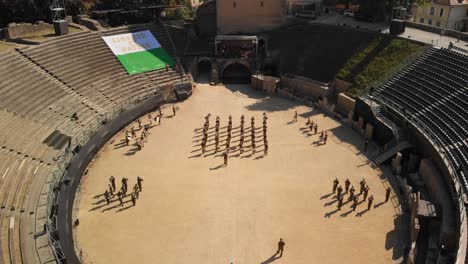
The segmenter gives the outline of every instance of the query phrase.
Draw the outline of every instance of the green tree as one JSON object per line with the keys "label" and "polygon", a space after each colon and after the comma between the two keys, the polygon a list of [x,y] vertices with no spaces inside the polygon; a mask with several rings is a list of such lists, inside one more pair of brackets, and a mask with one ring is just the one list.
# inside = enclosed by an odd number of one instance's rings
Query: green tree
{"label": "green tree", "polygon": [[171,9],[166,9],[165,13],[168,18],[179,19],[192,19],[194,16],[194,11],[190,4],[186,1],[180,0],[166,0],[163,2],[165,5],[172,6],[183,5],[183,7],[179,7]]}

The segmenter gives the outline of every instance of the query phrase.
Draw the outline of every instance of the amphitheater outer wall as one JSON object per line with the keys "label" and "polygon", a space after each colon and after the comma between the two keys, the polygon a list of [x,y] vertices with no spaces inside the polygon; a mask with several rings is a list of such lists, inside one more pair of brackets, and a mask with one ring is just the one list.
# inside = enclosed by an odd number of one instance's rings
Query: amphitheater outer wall
{"label": "amphitheater outer wall", "polygon": [[425,31],[431,32],[436,34],[443,35],[441,34],[451,37],[459,39],[464,41],[468,41],[468,35],[466,32],[462,32],[453,30],[449,30],[442,28],[428,25],[419,23],[406,21],[406,26],[409,27],[419,29]]}
{"label": "amphitheater outer wall", "polygon": [[[408,128],[410,132],[409,134],[413,136],[412,141],[416,146],[420,153],[425,153],[422,158],[426,158],[432,161],[438,171],[440,176],[442,177],[441,182],[443,182],[446,193],[449,197],[457,196],[454,186],[454,182],[451,176],[449,169],[443,159],[433,142],[432,142],[413,124],[409,122]],[[451,198],[450,203],[450,214],[446,208],[444,208],[442,217],[441,234],[440,240],[447,243],[447,248],[453,250],[458,247],[457,242],[462,242],[456,233],[460,231],[458,227],[462,224],[461,221],[457,221],[456,215],[460,215],[459,207]],[[432,198],[439,202],[442,199],[441,194],[430,192],[433,196]],[[466,248],[466,241],[463,247]],[[459,213],[456,213],[457,209]]]}
{"label": "amphitheater outer wall", "polygon": [[336,89],[337,89],[339,93],[341,93],[345,91],[352,85],[351,83],[341,79],[336,78],[335,81]]}
{"label": "amphitheater outer wall", "polygon": [[42,21],[37,22],[33,24],[29,23],[11,23],[5,28],[4,29],[5,33],[4,34],[5,39],[9,40],[10,39],[14,39],[25,35],[53,29],[53,25],[46,23]]}
{"label": "amphitheater outer wall", "polygon": [[[390,119],[401,127],[408,129],[408,135],[410,135],[410,140],[415,146],[419,153],[423,153],[422,158],[429,159],[434,165],[440,178],[438,182],[444,184],[445,195],[452,198],[460,195],[462,190],[460,186],[455,186],[455,181],[452,177],[448,167],[436,145],[414,124],[405,120],[398,112],[390,108]],[[445,244],[448,252],[457,253],[456,264],[464,263],[466,257],[467,239],[467,227],[466,210],[463,203],[450,198],[448,208],[443,208],[442,212],[436,212],[441,215],[442,221],[439,240]],[[391,137],[391,131],[375,119],[368,105],[357,99],[354,117],[354,121],[359,117],[363,118],[365,122],[371,122],[375,127],[375,138],[383,144]],[[438,203],[443,198],[432,195],[431,198],[432,202]],[[436,184],[433,179],[422,179],[429,184]],[[428,169],[423,167],[424,172]],[[447,213],[447,209],[451,211]],[[442,207],[444,205],[438,204]]]}
{"label": "amphitheater outer wall", "polygon": [[[62,186],[58,196],[58,212],[57,223],[60,242],[67,264],[76,264],[80,263],[75,251],[73,237],[73,206],[77,190],[82,177],[86,170],[88,165],[104,144],[123,128],[127,125],[148,112],[153,110],[167,102],[163,94],[159,94],[145,100],[130,108],[122,112],[104,125],[90,138],[73,159],[69,166],[63,181],[70,181]],[[172,89],[169,93],[173,93]]]}
{"label": "amphitheater outer wall", "polygon": [[[441,153],[435,143],[431,141],[429,137],[418,127],[412,122],[405,121],[405,118],[397,111],[392,108],[389,108],[392,116],[392,120],[399,126],[408,129],[410,137],[410,141],[414,144],[420,155],[422,152],[421,158],[429,159],[435,166],[439,175],[441,176],[440,182],[444,184],[445,195],[452,198],[461,195],[462,191],[461,186],[456,186],[455,179],[452,178],[450,170]],[[450,198],[448,208],[442,208],[442,212],[437,212],[442,217],[439,241],[446,244],[447,251],[452,252],[458,252],[455,264],[464,263],[466,255],[467,241],[466,237],[467,227],[466,210],[464,204],[460,203],[456,200]],[[432,192],[431,200],[436,203],[441,200],[443,195],[436,195]],[[433,180],[429,179],[422,179],[426,182],[433,184]],[[444,205],[440,204],[441,208]]]}
{"label": "amphitheater outer wall", "polygon": [[354,109],[356,102],[354,99],[348,96],[343,93],[339,93],[338,96],[337,102],[335,110],[339,113],[343,115],[343,116],[347,116],[349,113],[354,111]]}
{"label": "amphitheater outer wall", "polygon": [[93,19],[92,19],[85,15],[80,15],[75,18],[77,24],[83,25],[84,26],[93,31],[96,31],[103,30],[103,28],[99,23],[99,22]]}

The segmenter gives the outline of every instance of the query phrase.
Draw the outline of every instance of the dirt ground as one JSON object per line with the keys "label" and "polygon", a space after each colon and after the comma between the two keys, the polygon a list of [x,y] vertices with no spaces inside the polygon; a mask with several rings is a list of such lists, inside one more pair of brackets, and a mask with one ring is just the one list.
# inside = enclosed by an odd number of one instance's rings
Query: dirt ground
{"label": "dirt ground", "polygon": [[[86,263],[163,263],[167,264],[206,263],[220,264],[281,263],[307,264],[316,263],[392,263],[400,257],[397,250],[398,236],[396,229],[398,207],[394,194],[388,203],[384,203],[385,189],[388,184],[381,170],[373,167],[361,151],[363,144],[362,138],[350,128],[316,110],[279,98],[266,96],[242,85],[214,86],[199,84],[190,99],[176,105],[181,109],[173,117],[170,104],[163,110],[165,117],[160,125],[153,124],[149,138],[142,151],[137,151],[135,146],[125,146],[123,133],[118,134],[100,152],[82,181],[78,217],[81,223],[76,229],[77,244]],[[227,116],[233,115],[233,133],[228,166],[224,168],[221,153],[213,154],[214,128],[210,130],[208,151],[202,156],[200,148],[201,129],[207,113],[211,113],[210,127],[214,125],[215,116],[220,115],[222,136],[226,136]],[[332,194],[332,182],[337,177],[342,185],[347,177],[358,191],[359,181],[365,178],[375,199],[370,211],[366,202],[360,203],[355,212],[350,209],[351,203],[346,203],[338,212],[336,200]],[[238,149],[240,115],[246,115],[246,126],[250,127],[250,117],[255,115],[256,127],[260,129],[263,111],[268,115],[268,130],[269,152],[267,156],[263,155],[262,129],[257,130],[257,151],[254,155],[248,147],[241,156]],[[115,197],[109,206],[101,194],[107,189],[111,174],[117,179],[117,190],[121,185],[121,177],[129,178],[129,190],[133,189],[137,176],[143,177],[142,191],[134,207],[127,196],[123,207]],[[318,123],[319,129],[328,131],[329,139],[326,145],[318,143],[318,135],[312,135],[303,129],[307,117]],[[283,256],[275,255],[277,243],[281,237],[286,243]],[[295,109],[299,114],[298,123],[291,122]],[[146,116],[142,122],[148,123]]]}

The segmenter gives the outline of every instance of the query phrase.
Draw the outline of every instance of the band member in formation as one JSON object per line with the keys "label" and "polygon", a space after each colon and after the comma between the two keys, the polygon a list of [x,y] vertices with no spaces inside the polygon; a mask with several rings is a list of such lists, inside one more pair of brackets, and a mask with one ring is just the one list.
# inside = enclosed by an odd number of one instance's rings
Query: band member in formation
{"label": "band member in formation", "polygon": [[268,118],[265,112],[263,114],[263,132],[264,150],[264,156],[267,156],[268,154],[268,148],[267,131],[267,120]]}
{"label": "band member in formation", "polygon": [[110,178],[110,182],[113,190],[114,192],[116,187],[115,180],[114,176],[111,176]]}
{"label": "band member in formation", "polygon": [[138,176],[137,179],[138,191],[141,192],[142,192],[142,184],[143,180],[142,178]]}
{"label": "band member in formation", "polygon": [[226,150],[223,154],[224,162],[224,166],[227,166],[228,164],[228,154]]}
{"label": "band member in formation", "polygon": [[135,193],[136,197],[137,198],[138,198],[140,190],[138,186],[138,184],[135,184],[133,188],[133,193]]}
{"label": "band member in formation", "polygon": [[[348,202],[352,202],[351,207],[354,212],[359,204],[359,196],[363,193],[363,202],[367,200],[367,210],[370,210],[374,201],[373,194],[368,197],[370,188],[366,183],[365,179],[362,179],[359,183],[360,187],[360,191],[357,195],[355,188],[351,184],[350,180],[346,178],[345,183],[345,188],[347,193],[349,188],[349,196],[347,200]],[[333,180],[332,194],[336,192],[336,197],[338,204],[336,205],[340,211],[343,204],[343,195],[342,197],[343,188],[339,184],[338,177]],[[385,191],[385,202],[388,202],[391,192],[391,190],[388,186]]]}
{"label": "band member in formation", "polygon": [[251,142],[252,149],[252,153],[255,154],[256,148],[255,138],[252,137],[252,144]]}
{"label": "band member in formation", "polygon": [[347,178],[345,181],[345,192],[348,193],[350,185],[350,180]]}
{"label": "band member in formation", "polygon": [[355,211],[358,204],[358,198],[356,197],[353,198],[352,210]]}
{"label": "band member in formation", "polygon": [[336,177],[335,180],[334,179],[333,184],[332,193],[335,193],[339,184],[339,181]]}
{"label": "band member in formation", "polygon": [[368,210],[370,210],[374,199],[372,195],[368,198]]}
{"label": "band member in formation", "polygon": [[[202,154],[206,153],[208,142],[210,126],[209,127],[211,114],[207,114],[205,117],[205,120],[202,131],[202,137],[200,141],[200,145]],[[268,130],[267,123],[268,117],[266,113],[263,113],[262,131],[263,136],[264,150],[264,156],[268,156],[269,147],[267,134]],[[228,154],[230,150],[233,130],[233,118],[231,114],[228,117],[227,131],[227,135],[225,143],[225,152]],[[241,155],[245,149],[245,116],[241,114],[240,121],[240,135],[239,133],[240,138],[238,147]],[[214,146],[215,144],[214,152],[217,153],[220,147],[220,117],[216,115],[214,130]],[[255,119],[253,115],[251,118],[251,147],[254,154],[257,146],[256,138]],[[227,159],[225,159],[225,164],[227,167]],[[223,156],[226,156],[224,152]]]}
{"label": "band member in formation", "polygon": [[350,201],[354,200],[355,196],[355,191],[353,186],[351,186],[351,188],[349,192],[349,196],[348,201]]}
{"label": "band member in formation", "polygon": [[118,198],[120,202],[121,206],[123,206],[123,194],[119,191],[117,194]]}
{"label": "band member in formation", "polygon": [[108,184],[108,186],[109,190],[108,190],[111,197],[115,196],[114,195],[113,191],[114,193],[114,190],[110,184]]}
{"label": "band member in formation", "polygon": [[340,186],[338,186],[337,191],[337,198],[340,198],[343,190],[344,189]]}
{"label": "band member in formation", "polygon": [[364,180],[363,178],[360,182],[360,190],[359,194],[362,194],[365,188],[366,184],[365,178]]}
{"label": "band member in formation", "polygon": [[367,198],[369,191],[369,186],[366,185],[363,192],[364,196],[363,194],[363,200],[365,201]]}
{"label": "band member in formation", "polygon": [[104,196],[106,200],[107,204],[110,204],[110,194],[108,190],[106,190],[104,194]]}
{"label": "band member in formation", "polygon": [[243,154],[243,148],[244,140],[244,136],[241,132],[239,143],[239,146],[240,154]]}
{"label": "band member in formation", "polygon": [[341,210],[342,204],[343,206],[343,197],[340,196],[338,199],[338,203],[337,206],[338,210]]}

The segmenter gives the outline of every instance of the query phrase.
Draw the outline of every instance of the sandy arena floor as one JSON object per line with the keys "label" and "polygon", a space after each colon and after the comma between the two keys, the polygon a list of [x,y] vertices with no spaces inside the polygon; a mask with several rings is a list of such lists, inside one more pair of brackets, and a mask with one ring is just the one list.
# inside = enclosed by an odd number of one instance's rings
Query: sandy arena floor
{"label": "sandy arena floor", "polygon": [[[397,208],[393,193],[391,202],[383,203],[387,182],[381,171],[373,169],[361,151],[363,140],[356,132],[315,110],[283,99],[268,97],[242,85],[212,86],[198,84],[191,99],[179,104],[180,111],[173,117],[169,105],[164,111],[165,116],[161,125],[152,127],[148,142],[142,151],[136,152],[136,146],[125,146],[123,134],[119,134],[103,148],[83,179],[78,212],[80,224],[76,229],[77,242],[87,263],[241,264],[262,263],[305,263],[392,263],[398,257],[393,248],[397,241],[395,227]],[[213,145],[209,146],[206,155],[201,155],[199,143],[205,114],[211,113],[211,127],[217,114],[221,117],[221,128],[226,127],[229,114],[233,115],[233,145],[237,146],[240,114],[246,115],[246,127],[250,127],[250,117],[255,115],[257,128],[261,127],[262,112],[268,113],[268,129],[269,155],[263,158],[262,129],[257,130],[257,154],[249,150],[239,157],[239,150],[231,151],[228,166],[224,168],[222,156],[213,155]],[[375,199],[371,210],[367,211],[367,202],[360,203],[356,211],[351,210],[349,202],[339,212],[336,208],[336,201],[331,194],[332,182],[336,176],[343,185],[347,176],[357,190],[360,179],[365,178]],[[129,189],[133,189],[137,175],[144,179],[142,192],[134,208],[128,196],[123,207],[116,199],[108,206],[101,194],[106,190],[110,175],[116,176],[118,189],[122,177],[129,177]],[[326,129],[330,135],[327,145],[317,145],[318,135],[308,135],[302,128],[305,124],[305,116],[319,123],[319,130]],[[286,244],[283,256],[274,255],[280,236]],[[300,116],[298,123],[290,123],[295,109]],[[211,133],[209,144],[214,144],[214,137]]]}

